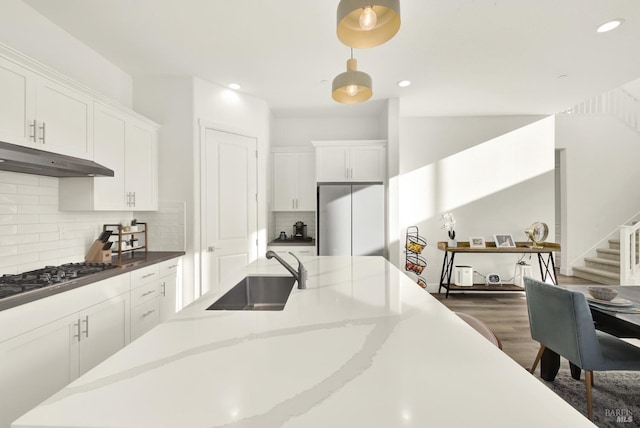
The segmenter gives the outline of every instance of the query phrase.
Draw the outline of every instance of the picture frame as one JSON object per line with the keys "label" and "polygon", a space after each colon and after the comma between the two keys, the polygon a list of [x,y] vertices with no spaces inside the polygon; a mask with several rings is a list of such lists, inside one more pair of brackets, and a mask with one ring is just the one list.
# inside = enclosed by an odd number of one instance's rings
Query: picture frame
{"label": "picture frame", "polygon": [[484,237],[469,237],[469,242],[470,248],[484,248],[486,247],[486,243]]}
{"label": "picture frame", "polygon": [[494,234],[494,241],[497,248],[501,248],[516,247],[515,242],[511,234]]}

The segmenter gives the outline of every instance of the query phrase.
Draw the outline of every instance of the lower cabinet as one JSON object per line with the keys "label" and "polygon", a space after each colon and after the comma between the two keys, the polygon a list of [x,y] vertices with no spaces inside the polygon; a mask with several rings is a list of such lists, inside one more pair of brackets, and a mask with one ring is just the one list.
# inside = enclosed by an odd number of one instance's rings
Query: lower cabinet
{"label": "lower cabinet", "polygon": [[[11,422],[36,405],[125,346],[129,340],[127,317],[129,306],[129,293],[124,293],[14,337],[0,344],[0,397],[0,427],[8,426]],[[111,280],[107,280],[93,285],[105,283]],[[74,304],[72,297],[68,303]]]}
{"label": "lower cabinet", "polygon": [[160,273],[160,322],[164,322],[177,312],[181,305],[181,297],[182,289],[181,284],[182,262],[182,258],[176,258],[160,263],[159,267]]}
{"label": "lower cabinet", "polygon": [[312,245],[301,245],[295,246],[277,245],[272,246],[268,246],[267,250],[271,250],[276,252],[282,256],[287,256],[291,251],[296,257],[312,256],[316,256],[316,247]]}

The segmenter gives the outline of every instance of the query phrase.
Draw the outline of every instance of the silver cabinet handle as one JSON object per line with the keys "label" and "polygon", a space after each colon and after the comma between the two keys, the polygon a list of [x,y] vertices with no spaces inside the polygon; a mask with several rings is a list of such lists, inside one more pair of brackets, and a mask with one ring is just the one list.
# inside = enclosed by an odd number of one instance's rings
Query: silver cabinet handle
{"label": "silver cabinet handle", "polygon": [[349,178],[349,168],[346,168],[346,178]]}
{"label": "silver cabinet handle", "polygon": [[152,276],[155,275],[155,272],[153,272],[148,274],[147,274],[143,276],[142,275],[142,279],[144,279]]}
{"label": "silver cabinet handle", "polygon": [[46,123],[44,122],[42,122],[42,126],[40,127],[41,131],[40,142],[41,140],[43,144],[46,144]]}
{"label": "silver cabinet handle", "polygon": [[295,199],[292,199],[292,209],[295,209]]}
{"label": "silver cabinet handle", "polygon": [[150,310],[142,315],[142,318],[145,318],[155,312],[155,309],[151,309],[153,310]]}
{"label": "silver cabinet handle", "polygon": [[132,206],[135,207],[136,205],[136,192],[133,192],[132,195],[133,199],[133,203]]}
{"label": "silver cabinet handle", "polygon": [[77,323],[74,323],[74,327],[76,330],[76,334],[73,335],[73,337],[77,339],[78,342],[80,342],[81,338],[81,327],[80,325],[81,323],[79,318]]}
{"label": "silver cabinet handle", "polygon": [[164,280],[163,283],[161,285],[161,295],[164,297],[166,297],[166,283]]}
{"label": "silver cabinet handle", "polygon": [[155,293],[156,290],[151,290],[147,292],[146,292],[141,295],[141,297],[146,297],[148,295]]}
{"label": "silver cabinet handle", "polygon": [[86,338],[89,338],[89,319],[88,314],[83,321],[85,324],[85,329],[84,333]]}
{"label": "silver cabinet handle", "polygon": [[131,192],[127,192],[126,195],[127,200],[126,203],[127,206],[131,206]]}
{"label": "silver cabinet handle", "polygon": [[167,268],[169,269],[173,269],[178,267],[177,263],[176,265],[172,265]]}
{"label": "silver cabinet handle", "polygon": [[37,130],[36,132],[37,124],[35,118],[32,123],[29,124],[29,127],[31,131],[29,137],[33,142],[36,142],[36,136]]}

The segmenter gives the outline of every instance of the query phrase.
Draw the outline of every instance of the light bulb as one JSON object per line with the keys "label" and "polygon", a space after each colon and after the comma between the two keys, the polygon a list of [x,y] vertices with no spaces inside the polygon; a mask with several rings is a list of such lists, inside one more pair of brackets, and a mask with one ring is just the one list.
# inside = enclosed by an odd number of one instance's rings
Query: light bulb
{"label": "light bulb", "polygon": [[349,85],[346,87],[346,91],[349,96],[355,96],[358,92],[358,86],[356,85]]}
{"label": "light bulb", "polygon": [[371,6],[365,6],[359,18],[359,24],[361,29],[366,31],[370,31],[376,26],[377,20],[377,16],[375,12]]}

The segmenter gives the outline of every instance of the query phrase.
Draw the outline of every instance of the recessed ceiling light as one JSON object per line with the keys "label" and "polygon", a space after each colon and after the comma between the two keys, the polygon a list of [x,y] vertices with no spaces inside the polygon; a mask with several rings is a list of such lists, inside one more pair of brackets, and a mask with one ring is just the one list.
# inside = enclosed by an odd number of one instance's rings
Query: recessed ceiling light
{"label": "recessed ceiling light", "polygon": [[397,83],[399,87],[407,87],[411,85],[411,81],[407,80],[402,80]]}
{"label": "recessed ceiling light", "polygon": [[238,84],[236,83],[231,83],[227,86],[231,89],[236,90],[238,90],[242,87]]}
{"label": "recessed ceiling light", "polygon": [[621,18],[611,20],[604,23],[597,28],[597,33],[602,33],[610,31],[620,26],[625,20]]}

